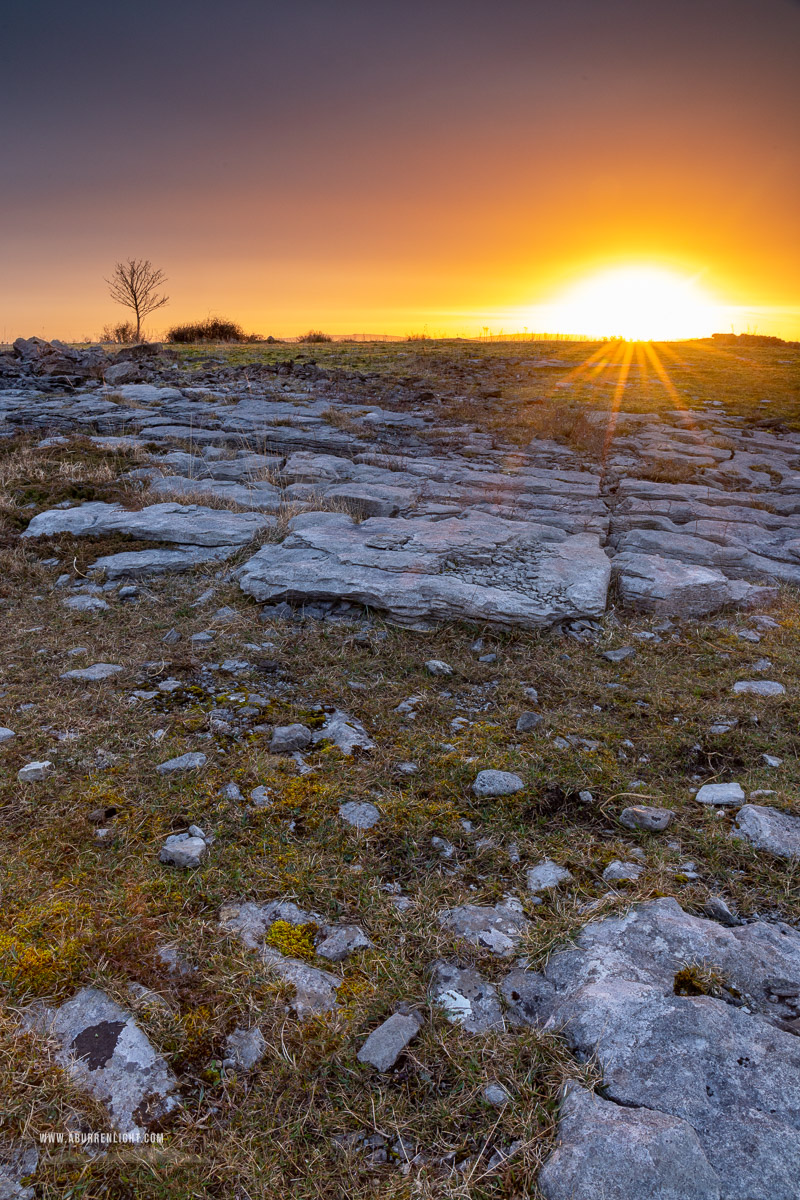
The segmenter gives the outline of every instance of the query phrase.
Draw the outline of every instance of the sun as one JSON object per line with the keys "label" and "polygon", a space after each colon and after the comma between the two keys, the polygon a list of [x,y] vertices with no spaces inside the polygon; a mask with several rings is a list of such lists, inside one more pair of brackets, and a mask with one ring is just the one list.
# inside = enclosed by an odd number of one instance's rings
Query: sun
{"label": "sun", "polygon": [[546,306],[548,323],[558,332],[595,337],[621,337],[629,340],[668,341],[709,336],[720,329],[722,310],[700,287],[695,279],[666,270],[647,266],[634,266],[609,270],[583,281]]}

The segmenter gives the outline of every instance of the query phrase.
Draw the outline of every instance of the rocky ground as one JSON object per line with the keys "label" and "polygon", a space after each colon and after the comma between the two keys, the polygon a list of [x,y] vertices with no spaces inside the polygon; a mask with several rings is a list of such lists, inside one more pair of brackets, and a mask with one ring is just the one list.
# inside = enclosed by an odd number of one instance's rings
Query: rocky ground
{"label": "rocky ground", "polygon": [[739,354],[700,342],[633,354],[618,346],[452,344],[182,351],[80,349],[28,339],[0,358],[0,495],[4,660],[0,957],[3,1123],[0,1196],[543,1197],[547,1200],[795,1200],[800,1169],[800,962],[795,670],[800,612],[800,432],[795,431],[800,354],[782,346]]}

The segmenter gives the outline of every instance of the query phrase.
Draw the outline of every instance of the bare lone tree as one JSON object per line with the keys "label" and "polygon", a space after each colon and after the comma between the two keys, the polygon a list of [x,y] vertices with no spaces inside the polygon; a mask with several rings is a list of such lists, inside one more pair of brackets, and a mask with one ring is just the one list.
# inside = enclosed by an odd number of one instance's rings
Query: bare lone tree
{"label": "bare lone tree", "polygon": [[141,340],[141,324],[148,315],[167,304],[169,299],[168,295],[158,295],[159,290],[166,281],[166,277],[161,270],[153,268],[149,260],[129,259],[125,262],[118,262],[115,266],[111,279],[106,279],[112,299],[133,311],[136,319],[136,341]]}

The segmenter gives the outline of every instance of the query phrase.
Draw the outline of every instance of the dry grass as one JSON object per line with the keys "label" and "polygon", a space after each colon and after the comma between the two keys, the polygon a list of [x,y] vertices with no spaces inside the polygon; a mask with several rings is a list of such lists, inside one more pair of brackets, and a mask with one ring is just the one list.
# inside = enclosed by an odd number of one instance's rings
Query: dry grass
{"label": "dry grass", "polygon": [[[442,908],[518,895],[532,923],[522,951],[536,969],[592,920],[654,896],[671,895],[693,913],[716,893],[744,915],[769,914],[800,920],[800,870],[729,838],[732,819],[697,806],[689,789],[714,778],[777,791],[769,803],[798,815],[800,703],[793,684],[800,641],[800,602],[787,590],[773,614],[781,623],[756,646],[735,636],[748,617],[683,625],[657,642],[634,640],[654,622],[608,614],[597,646],[550,634],[482,632],[496,663],[480,663],[471,647],[477,631],[454,625],[419,634],[377,621],[366,634],[348,625],[262,621],[258,610],[218,568],[148,583],[132,605],[110,598],[113,612],[91,617],[64,609],[52,585],[58,574],[135,543],[62,537],[22,545],[12,534],[37,511],[65,499],[137,498],[116,480],[138,457],[102,453],[89,442],[36,452],[25,438],[0,445],[0,497],[10,525],[0,556],[0,653],[4,666],[0,720],[18,733],[1,751],[6,769],[0,784],[0,987],[4,1000],[0,1045],[4,1136],[32,1136],[79,1122],[100,1130],[107,1118],[55,1068],[47,1044],[19,1034],[14,1014],[33,997],[59,1002],[86,984],[98,985],[128,1007],[178,1075],[184,1106],[155,1150],[119,1150],[96,1160],[55,1150],[44,1154],[36,1184],[42,1200],[234,1197],[238,1200],[419,1200],[536,1200],[535,1171],[553,1144],[559,1090],[570,1077],[596,1085],[595,1065],[577,1063],[556,1033],[465,1036],[428,1004],[429,965],[442,954],[499,981],[508,965],[444,935],[436,918]],[[264,970],[256,955],[219,933],[218,912],[225,901],[288,898],[333,920],[359,922],[375,944],[342,966],[341,1012],[301,1024],[286,1013],[287,989]],[[269,734],[256,726],[319,721],[318,704],[342,706],[363,721],[378,743],[372,755],[347,760],[328,748],[307,754],[314,773],[301,777],[290,760],[269,755]],[[403,1000],[426,1013],[425,1027],[393,1071],[381,1076],[359,1065],[355,1056],[365,1037]],[[198,871],[182,874],[158,863],[163,837],[193,821],[217,835],[209,859]],[[246,1075],[220,1068],[227,1033],[258,1023],[268,1044],[263,1063]],[[634,796],[675,809],[676,821],[665,836],[629,832],[617,820]],[[547,855],[571,870],[574,884],[532,906],[524,870]],[[765,654],[788,693],[775,701],[732,695],[731,687]],[[470,791],[476,771],[489,766],[521,773],[525,791],[481,802]],[[375,829],[360,835],[338,820],[345,799],[371,799],[383,814]],[[59,678],[70,667],[100,661],[120,663],[125,671],[102,684],[81,686]],[[637,883],[610,892],[601,875],[609,861],[637,856],[645,869]],[[191,749],[208,754],[207,767],[188,776],[162,778],[156,764]],[[272,789],[275,804],[262,810],[220,796],[227,781]],[[515,733],[529,684],[538,689],[544,722],[534,734]],[[390,1149],[386,1163],[339,1143],[351,1134],[381,1135]],[[15,775],[22,763],[46,756],[57,768],[45,784],[21,785]],[[170,977],[156,953],[173,943],[198,970],[186,977]],[[183,682],[181,691],[131,703],[131,692],[171,676]],[[687,964],[686,986],[709,990],[725,986],[704,964]],[[482,1088],[498,1079],[514,1100],[500,1112],[482,1100]],[[98,841],[87,813],[101,807],[114,811],[109,839]],[[443,391],[448,357],[432,345],[424,362]],[[131,1000],[128,983],[143,983],[164,1000],[163,1006]],[[636,643],[637,656],[613,667],[599,652]],[[370,360],[389,376],[406,350],[391,348]],[[517,1156],[488,1175],[491,1153],[519,1141]],[[404,721],[394,709],[411,694],[422,696],[416,721]],[[423,667],[431,657],[450,662],[454,675],[434,680]],[[252,663],[240,676],[209,669],[229,657]],[[556,747],[556,735],[591,739],[598,749]],[[399,914],[385,886],[398,884],[413,906]],[[728,734],[711,735],[710,725],[728,716],[739,722]],[[296,506],[286,505],[270,538],[281,537]],[[394,1147],[401,1136],[420,1157],[410,1165]],[[363,347],[320,347],[351,362]],[[211,614],[222,604],[234,609],[233,620],[215,625]],[[190,636],[211,628],[216,635],[209,645],[191,644]],[[249,693],[266,697],[257,715],[245,712]],[[445,837],[456,849],[446,860],[431,843]],[[210,583],[216,591],[207,606],[191,606]],[[162,636],[175,625],[183,640],[165,647]],[[764,766],[764,752],[784,759],[779,769]],[[397,773],[407,759],[419,764],[414,776]],[[495,362],[494,346],[468,352]]]}

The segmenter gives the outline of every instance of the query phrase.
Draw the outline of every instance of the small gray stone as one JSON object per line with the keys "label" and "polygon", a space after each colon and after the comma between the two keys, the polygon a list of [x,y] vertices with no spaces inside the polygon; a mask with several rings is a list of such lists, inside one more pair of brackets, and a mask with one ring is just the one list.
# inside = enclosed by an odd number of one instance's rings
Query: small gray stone
{"label": "small gray stone", "polygon": [[298,723],[288,725],[275,727],[270,743],[269,750],[271,754],[290,754],[294,752],[304,750],[312,744],[312,733],[307,727]]}
{"label": "small gray stone", "polygon": [[68,597],[61,601],[62,606],[78,612],[90,612],[109,611],[110,607],[107,602],[100,597],[93,595],[79,594],[74,596]]}
{"label": "small gray stone", "polygon": [[610,883],[623,882],[633,882],[637,881],[644,868],[640,865],[615,860],[607,866],[603,872],[603,880]]}
{"label": "small gray stone", "polygon": [[193,869],[199,866],[207,854],[207,844],[204,838],[199,836],[193,836],[189,832],[168,836],[159,854],[159,861],[164,864],[173,866],[183,869]]}
{"label": "small gray stone", "polygon": [[734,806],[741,805],[745,799],[744,792],[739,783],[706,784],[699,788],[694,799],[701,804],[721,806]]}
{"label": "small gray stone", "polygon": [[494,769],[486,769],[479,772],[472,785],[472,790],[475,795],[481,798],[486,798],[510,795],[524,789],[525,785],[523,780],[517,775],[513,773]]}
{"label": "small gray stone", "polygon": [[89,667],[81,669],[74,669],[61,674],[59,678],[87,682],[98,682],[106,679],[122,671],[123,667],[115,664],[97,663]]}
{"label": "small gray stone", "polygon": [[358,925],[347,925],[349,926],[327,927],[324,939],[316,945],[316,954],[333,962],[342,961],[355,951],[359,949],[372,948],[373,944]]}
{"label": "small gray stone", "polygon": [[267,1044],[258,1026],[248,1030],[237,1028],[226,1038],[225,1047],[225,1065],[245,1070],[250,1070],[263,1058]]}
{"label": "small gray stone", "polygon": [[433,964],[432,973],[431,1000],[442,1009],[449,1023],[460,1026],[466,1033],[483,1033],[493,1030],[505,1030],[505,1022],[502,1008],[496,986],[486,981],[475,969],[463,968],[440,960]]}
{"label": "small gray stone", "polygon": [[603,657],[608,661],[615,664],[619,663],[635,655],[637,651],[632,647],[624,647],[617,649],[604,652]]}
{"label": "small gray stone", "polygon": [[181,633],[177,628],[173,627],[163,636],[162,641],[164,644],[173,645],[180,641],[181,637]]}
{"label": "small gray stone", "polygon": [[367,830],[373,827],[380,819],[380,812],[374,804],[367,802],[348,801],[339,807],[339,816],[348,824],[358,829]]}
{"label": "small gray stone", "polygon": [[491,1082],[484,1087],[482,1093],[483,1099],[492,1106],[500,1109],[510,1102],[511,1098],[510,1094],[504,1086],[497,1082]]}
{"label": "small gray stone", "polygon": [[371,1065],[381,1072],[386,1071],[393,1066],[405,1048],[418,1033],[423,1023],[421,1017],[415,1013],[395,1013],[370,1034],[358,1053],[357,1058],[361,1063]]}
{"label": "small gray stone", "polygon": [[546,858],[527,871],[527,886],[530,893],[537,894],[557,887],[561,884],[572,880],[573,876],[567,869],[560,866],[551,860]]}
{"label": "small gray stone", "polygon": [[222,798],[234,802],[239,802],[243,800],[243,795],[238,785],[232,781],[222,786],[220,793]]}
{"label": "small gray stone", "polygon": [[259,785],[250,792],[249,798],[256,807],[261,808],[265,808],[273,802],[274,798],[274,794],[270,789],[263,785]]}
{"label": "small gray stone", "polygon": [[332,742],[344,755],[353,755],[355,751],[364,752],[372,751],[375,745],[362,724],[342,709],[335,709],[332,713],[328,714],[322,727],[313,733],[313,744]]}
{"label": "small gray stone", "polygon": [[772,768],[776,768],[781,766],[783,762],[782,758],[765,753],[761,757],[765,765]]}
{"label": "small gray stone", "polygon": [[18,771],[17,777],[20,782],[36,782],[45,780],[51,775],[54,769],[53,763],[47,759],[40,761],[34,761],[27,764]]}
{"label": "small gray stone", "polygon": [[774,681],[759,680],[757,681],[740,681],[735,683],[732,690],[736,694],[751,694],[766,697],[772,697],[785,694],[785,687],[781,683]]}
{"label": "small gray stone", "polygon": [[14,1142],[0,1142],[0,1200],[35,1200],[35,1187],[23,1185],[22,1180],[35,1174],[39,1159],[38,1149],[33,1142],[16,1141]]}
{"label": "small gray stone", "polygon": [[704,913],[710,918],[727,927],[735,927],[741,924],[741,920],[733,913],[723,899],[717,896],[711,896],[703,907]]}
{"label": "small gray stone", "polygon": [[518,733],[527,733],[532,731],[542,724],[543,720],[541,714],[531,711],[526,711],[520,715],[515,726]]}
{"label": "small gray stone", "polygon": [[15,732],[9,728],[5,727],[0,727],[0,745],[10,741],[16,736]]}
{"label": "small gray stone", "polygon": [[672,810],[648,806],[631,806],[624,809],[619,818],[622,825],[630,829],[640,829],[652,832],[662,832],[667,828],[675,815]]}
{"label": "small gray stone", "polygon": [[466,904],[439,913],[439,921],[443,928],[472,944],[501,957],[508,957],[512,955],[529,923],[518,904],[511,906],[508,902],[491,907]]}
{"label": "small gray stone", "polygon": [[157,772],[162,775],[166,775],[201,768],[207,763],[207,755],[197,752],[189,752],[170,760],[165,761],[156,767]]}
{"label": "small gray stone", "polygon": [[425,662],[425,667],[429,674],[436,676],[447,676],[452,675],[453,669],[449,664],[441,660],[432,659]]}

